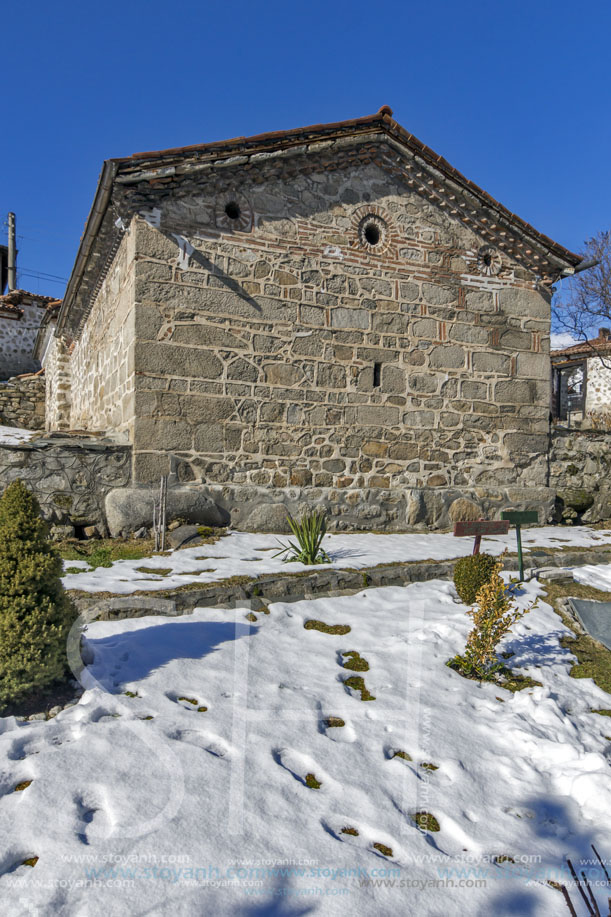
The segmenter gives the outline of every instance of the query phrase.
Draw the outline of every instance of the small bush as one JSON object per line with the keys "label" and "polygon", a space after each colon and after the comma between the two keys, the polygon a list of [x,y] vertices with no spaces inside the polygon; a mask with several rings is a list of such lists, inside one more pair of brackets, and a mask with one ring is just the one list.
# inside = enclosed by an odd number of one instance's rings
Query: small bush
{"label": "small bush", "polygon": [[285,555],[284,562],[298,562],[307,565],[330,563],[330,559],[321,546],[322,541],[326,533],[326,515],[324,511],[313,511],[304,514],[300,520],[296,520],[289,514],[287,518],[288,524],[298,543],[290,542],[274,555],[274,557]]}
{"label": "small bush", "polygon": [[530,609],[520,610],[514,607],[512,597],[506,588],[500,574],[504,564],[500,559],[495,562],[490,580],[482,586],[476,596],[478,604],[466,613],[472,617],[474,625],[468,636],[464,654],[458,655],[449,661],[448,665],[467,677],[483,680],[494,680],[506,669],[497,656],[496,648],[515,622],[525,615]]}
{"label": "small bush", "polygon": [[62,559],[48,537],[48,525],[41,519],[38,501],[21,481],[17,480],[8,487],[0,499],[0,708],[62,678],[67,673],[66,642],[68,632],[76,613],[62,586]]}
{"label": "small bush", "polygon": [[490,555],[483,553],[460,558],[455,565],[453,578],[455,587],[460,598],[464,604],[469,605],[473,604],[481,587],[489,581],[493,573],[496,562],[495,558]]}

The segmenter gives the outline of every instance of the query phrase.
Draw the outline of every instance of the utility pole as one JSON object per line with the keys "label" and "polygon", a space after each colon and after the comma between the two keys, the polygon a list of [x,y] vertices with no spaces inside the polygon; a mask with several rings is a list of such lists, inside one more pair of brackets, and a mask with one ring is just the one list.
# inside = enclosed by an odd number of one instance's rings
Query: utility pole
{"label": "utility pole", "polygon": [[8,213],[8,291],[9,293],[16,289],[16,258],[17,254],[16,243],[16,222],[14,212]]}

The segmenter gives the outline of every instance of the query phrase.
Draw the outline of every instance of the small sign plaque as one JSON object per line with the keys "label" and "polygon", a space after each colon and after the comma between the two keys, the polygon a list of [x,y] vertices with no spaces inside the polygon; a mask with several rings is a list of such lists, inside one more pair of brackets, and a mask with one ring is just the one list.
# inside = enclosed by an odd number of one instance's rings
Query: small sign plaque
{"label": "small sign plaque", "polygon": [[512,525],[519,525],[538,524],[538,512],[536,511],[503,511],[501,514],[501,518],[508,521]]}
{"label": "small sign plaque", "polygon": [[474,536],[474,541],[473,554],[479,554],[482,536],[487,535],[498,535],[507,534],[510,524],[508,521],[496,520],[483,520],[455,522],[453,533],[456,537]]}
{"label": "small sign plaque", "polygon": [[510,526],[510,522],[501,520],[479,520],[475,521],[456,522],[454,525],[454,535],[458,537],[507,534]]}

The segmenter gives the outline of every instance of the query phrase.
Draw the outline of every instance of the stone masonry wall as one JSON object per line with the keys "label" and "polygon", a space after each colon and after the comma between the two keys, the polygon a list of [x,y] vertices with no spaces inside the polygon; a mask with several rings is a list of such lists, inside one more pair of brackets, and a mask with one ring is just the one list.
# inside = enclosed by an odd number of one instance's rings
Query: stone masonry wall
{"label": "stone masonry wall", "polygon": [[12,378],[0,384],[0,424],[37,431],[45,428],[45,383],[44,374]]}
{"label": "stone masonry wall", "polygon": [[552,435],[549,457],[550,487],[557,496],[557,520],[593,522],[611,519],[611,431],[573,430],[557,428]]}
{"label": "stone masonry wall", "polygon": [[[294,167],[291,178],[251,170],[233,187],[228,178],[214,177],[176,195],[148,195],[150,214],[135,223],[136,252],[134,480],[146,483],[175,468],[179,480],[216,484],[353,488],[455,488],[546,484],[550,389],[549,344],[550,296],[531,273],[505,255],[491,273],[482,268],[482,239],[374,161],[380,146],[360,146],[352,157]],[[368,220],[379,226],[380,242],[372,246],[363,235]],[[227,220],[223,207],[232,201],[240,203],[239,221]]]}
{"label": "stone masonry wall", "polygon": [[75,343],[70,357],[71,384],[70,428],[74,430],[127,432],[133,419],[134,403],[134,376],[133,359],[134,337],[133,263],[134,253],[133,235],[126,234],[97,296],[82,336]]}
{"label": "stone masonry wall", "polygon": [[131,479],[130,448],[90,437],[84,438],[56,435],[40,437],[18,445],[0,444],[0,492],[15,479],[21,478],[34,493],[40,502],[43,516],[53,524],[79,526],[96,525],[101,534],[106,532],[105,498],[110,490],[127,486]]}
{"label": "stone masonry wall", "polygon": [[0,380],[5,380],[16,375],[34,372],[40,369],[40,365],[32,356],[34,343],[45,309],[46,302],[42,305],[26,302],[19,305],[24,314],[18,319],[0,316]]}
{"label": "stone masonry wall", "polygon": [[71,363],[69,350],[63,342],[57,338],[52,338],[43,359],[45,372],[46,392],[46,406],[45,427],[47,431],[70,430],[70,419],[72,396],[72,384]]}
{"label": "stone masonry wall", "polygon": [[611,357],[606,357],[604,365],[598,357],[588,359],[587,364],[586,407],[586,414],[592,413],[596,414],[611,415]]}

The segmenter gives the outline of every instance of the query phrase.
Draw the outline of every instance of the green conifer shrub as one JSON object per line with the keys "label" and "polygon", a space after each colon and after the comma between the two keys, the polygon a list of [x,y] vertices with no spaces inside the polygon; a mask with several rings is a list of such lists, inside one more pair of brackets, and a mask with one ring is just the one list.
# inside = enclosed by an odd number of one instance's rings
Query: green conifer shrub
{"label": "green conifer shrub", "polygon": [[483,585],[490,581],[496,564],[495,558],[485,553],[480,553],[467,556],[459,559],[454,568],[453,581],[458,594],[464,604],[470,605],[475,602],[477,594]]}
{"label": "green conifer shrub", "polygon": [[61,584],[62,560],[48,537],[48,526],[41,517],[39,503],[21,480],[16,480],[6,488],[0,500],[0,708],[63,677],[67,671],[66,644],[67,634],[77,614]]}

